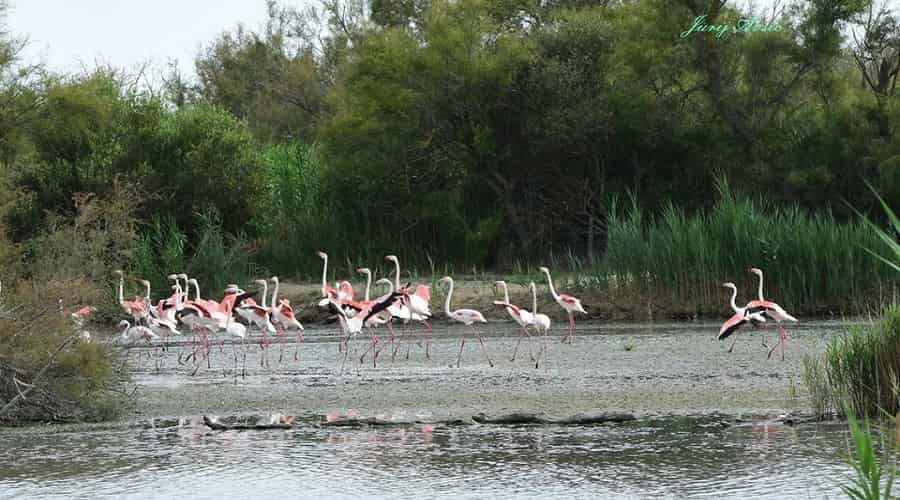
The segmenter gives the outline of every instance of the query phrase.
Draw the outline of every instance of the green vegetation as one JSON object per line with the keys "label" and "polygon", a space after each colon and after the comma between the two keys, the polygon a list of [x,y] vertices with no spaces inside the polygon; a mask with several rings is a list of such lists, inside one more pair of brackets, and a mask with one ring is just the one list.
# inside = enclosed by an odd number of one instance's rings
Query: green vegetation
{"label": "green vegetation", "polygon": [[885,451],[885,455],[880,461],[876,451],[872,432],[867,418],[863,427],[860,426],[852,410],[846,410],[851,432],[853,451],[848,460],[857,475],[852,478],[849,486],[845,485],[840,487],[848,497],[857,500],[872,500],[896,498],[892,496],[893,483],[897,472],[891,445],[883,443],[881,447]]}
{"label": "green vegetation", "polygon": [[[857,312],[879,306],[894,290],[895,278],[884,278],[875,263],[860,263],[858,246],[872,247],[879,233],[859,222],[842,198],[866,214],[880,202],[865,185],[870,182],[891,204],[900,198],[900,138],[894,133],[900,114],[895,88],[879,71],[898,36],[890,29],[897,15],[889,11],[865,27],[870,1],[812,0],[769,19],[787,29],[717,40],[710,36],[678,36],[701,9],[712,24],[751,16],[729,1],[708,11],[689,2],[634,0],[622,2],[490,2],[482,0],[366,3],[330,0],[302,11],[273,0],[263,29],[235,28],[210,41],[195,61],[197,80],[171,71],[159,89],[113,67],[59,76],[20,58],[23,41],[4,34],[0,74],[0,217],[10,244],[0,256],[24,265],[3,268],[4,278],[29,277],[40,227],[74,217],[77,192],[105,198],[122,182],[133,188],[138,242],[112,264],[149,277],[157,290],[166,285],[163,274],[182,268],[199,277],[206,291],[260,269],[289,278],[311,278],[318,273],[316,250],[326,249],[341,269],[380,262],[385,253],[399,253],[406,268],[472,273],[474,269],[526,273],[539,264],[592,274],[582,285],[645,305],[650,299],[681,302],[690,313],[710,313],[722,302],[718,282],[727,277],[737,280],[747,265],[759,265],[772,276],[773,294],[803,312]],[[855,45],[843,35],[850,24],[866,31],[867,43]],[[627,211],[620,208],[626,193],[634,193]]]}
{"label": "green vegetation", "polygon": [[636,348],[637,344],[632,341],[628,341],[630,342],[625,342],[623,345],[623,349],[627,352],[633,351]]}
{"label": "green vegetation", "polygon": [[895,294],[900,281],[883,263],[873,259],[867,249],[883,248],[877,228],[863,221],[839,222],[831,212],[808,213],[797,207],[785,207],[752,200],[735,194],[725,184],[719,184],[719,201],[708,211],[690,215],[669,203],[658,218],[650,216],[633,200],[628,210],[618,211],[614,203],[609,220],[607,252],[592,271],[598,282],[620,292],[631,289],[640,296],[663,302],[667,298],[677,303],[694,305],[699,311],[718,311],[724,300],[720,284],[724,281],[747,283],[745,291],[756,290],[756,278],[748,273],[748,267],[761,267],[770,278],[766,284],[767,295],[790,305],[790,309],[801,314],[821,314],[828,311],[863,312],[867,307]]}
{"label": "green vegetation", "polygon": [[827,411],[840,409],[845,403],[858,415],[878,416],[883,411],[893,415],[900,409],[900,341],[900,306],[894,305],[887,308],[878,322],[870,326],[853,326],[829,342],[824,355],[807,355],[804,361],[804,380],[813,398],[813,407],[823,416]]}

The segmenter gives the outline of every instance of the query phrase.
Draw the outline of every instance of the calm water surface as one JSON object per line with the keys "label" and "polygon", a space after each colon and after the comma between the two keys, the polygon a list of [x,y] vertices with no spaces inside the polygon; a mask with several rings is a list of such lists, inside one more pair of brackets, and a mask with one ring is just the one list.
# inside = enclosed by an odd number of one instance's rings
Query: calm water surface
{"label": "calm water surface", "polygon": [[288,431],[210,431],[201,426],[170,429],[99,430],[82,432],[42,433],[31,431],[1,431],[0,440],[5,463],[0,470],[0,498],[143,498],[345,498],[378,497],[432,498],[673,498],[696,497],[723,498],[840,498],[838,485],[846,476],[846,432],[837,426],[721,425],[711,420],[683,418],[650,420],[604,426],[478,426],[438,427],[431,433],[417,427],[352,429],[305,427]]}

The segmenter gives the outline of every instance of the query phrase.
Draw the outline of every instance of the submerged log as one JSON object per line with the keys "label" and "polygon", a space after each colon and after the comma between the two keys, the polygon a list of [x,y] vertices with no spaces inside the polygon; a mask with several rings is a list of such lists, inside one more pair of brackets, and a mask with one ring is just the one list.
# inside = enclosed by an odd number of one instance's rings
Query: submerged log
{"label": "submerged log", "polygon": [[261,423],[248,423],[244,422],[234,423],[227,423],[219,421],[219,419],[215,417],[204,416],[203,419],[204,424],[214,430],[256,430],[279,429],[289,429],[293,428],[294,417],[290,416],[278,416],[275,422]]}
{"label": "submerged log", "polygon": [[472,417],[475,422],[483,424],[543,424],[566,425],[589,425],[605,423],[619,423],[637,419],[634,415],[623,413],[605,413],[589,414],[581,413],[573,415],[569,417],[557,418],[551,418],[545,417],[543,413],[515,413],[493,417],[488,417],[484,413],[480,413]]}

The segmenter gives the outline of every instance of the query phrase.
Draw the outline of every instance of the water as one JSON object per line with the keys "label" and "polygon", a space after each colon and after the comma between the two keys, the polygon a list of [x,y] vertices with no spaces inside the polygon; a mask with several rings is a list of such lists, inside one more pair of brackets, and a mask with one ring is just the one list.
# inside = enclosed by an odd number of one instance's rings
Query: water
{"label": "water", "polygon": [[842,427],[807,425],[794,428],[781,425],[749,424],[726,427],[711,419],[669,418],[599,426],[477,426],[441,427],[426,433],[419,427],[387,428],[327,428],[304,425],[291,430],[247,431],[210,431],[202,428],[103,430],[55,433],[10,430],[0,434],[6,464],[0,471],[0,498],[111,498],[134,499],[167,498],[347,498],[374,497],[415,498],[582,498],[701,497],[728,498],[817,498],[840,495],[838,484],[850,471],[844,460],[847,436]]}
{"label": "water", "polygon": [[[0,499],[43,498],[187,499],[260,498],[816,498],[842,496],[839,487],[849,475],[846,432],[843,426],[765,424],[765,416],[805,411],[807,404],[799,379],[802,354],[822,350],[823,341],[841,330],[841,322],[807,322],[791,327],[787,360],[766,360],[765,332],[748,331],[731,354],[715,337],[719,324],[581,324],[574,346],[552,345],[549,360],[537,371],[528,360],[509,361],[516,338],[510,325],[496,324],[485,337],[497,364],[491,369],[472,344],[460,369],[454,368],[462,328],[437,327],[430,361],[414,343],[412,357],[339,375],[340,359],[331,329],[310,329],[300,361],[287,360],[269,370],[258,367],[256,347],[245,378],[231,373],[230,349],[213,349],[213,367],[191,375],[191,365],[178,366],[174,350],[160,370],[132,352],[140,417],[283,412],[303,419],[291,430],[213,432],[202,425],[163,429],[85,427],[53,433],[39,429],[0,430]],[[583,411],[620,411],[644,417],[632,423],[592,426],[439,426],[427,433],[419,426],[356,428],[318,427],[327,412],[357,408],[363,416],[384,414],[390,417],[467,417],[482,411],[489,415],[535,411],[562,418]],[[710,414],[717,411],[757,422],[725,426],[720,418],[659,417],[668,414]],[[622,348],[627,341],[637,345],[632,351]]]}

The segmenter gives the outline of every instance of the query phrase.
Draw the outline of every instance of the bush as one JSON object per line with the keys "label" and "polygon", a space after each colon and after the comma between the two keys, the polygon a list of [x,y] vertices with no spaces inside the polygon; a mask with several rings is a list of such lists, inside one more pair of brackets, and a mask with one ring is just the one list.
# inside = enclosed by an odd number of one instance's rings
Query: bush
{"label": "bush", "polygon": [[70,314],[85,304],[97,303],[103,294],[99,288],[83,279],[20,282],[10,294],[5,288],[2,301],[4,314],[0,319],[0,423],[40,421],[102,420],[114,417],[122,407],[122,396],[115,391],[125,375],[114,364],[115,356],[110,345],[100,341],[96,334],[90,342],[82,341],[74,327]]}

